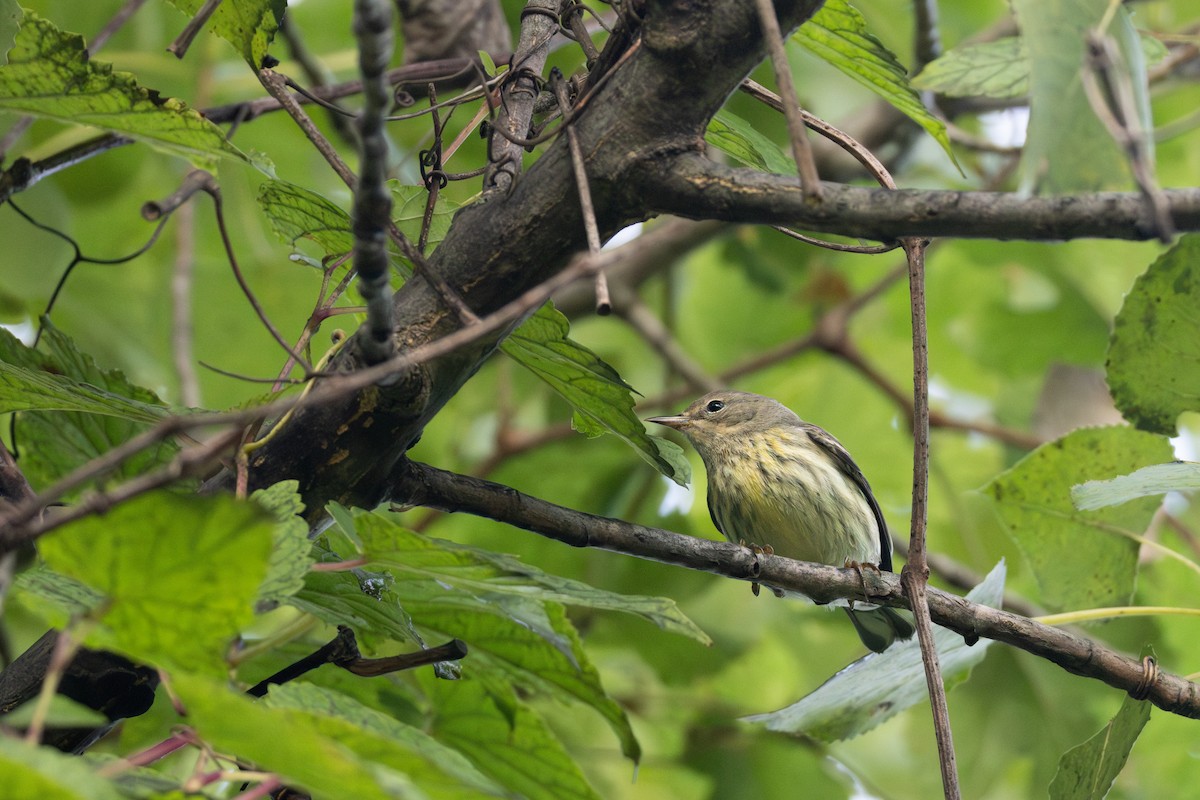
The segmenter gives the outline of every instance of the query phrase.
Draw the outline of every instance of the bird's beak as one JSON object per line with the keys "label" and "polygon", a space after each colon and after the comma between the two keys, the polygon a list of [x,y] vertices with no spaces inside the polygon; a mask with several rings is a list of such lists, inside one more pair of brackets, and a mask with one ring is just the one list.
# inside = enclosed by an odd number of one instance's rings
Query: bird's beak
{"label": "bird's beak", "polygon": [[645,421],[665,426],[674,429],[679,430],[689,423],[690,419],[684,416],[677,415],[673,416],[665,416],[646,418]]}

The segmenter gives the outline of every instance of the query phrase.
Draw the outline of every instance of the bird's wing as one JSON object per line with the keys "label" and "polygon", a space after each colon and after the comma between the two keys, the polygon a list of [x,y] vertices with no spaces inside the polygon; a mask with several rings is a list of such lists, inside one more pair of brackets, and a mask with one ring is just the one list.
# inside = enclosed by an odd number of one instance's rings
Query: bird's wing
{"label": "bird's wing", "polygon": [[837,439],[820,427],[807,423],[802,423],[804,429],[811,440],[831,457],[839,470],[851,480],[864,496],[877,522],[880,542],[880,569],[890,571],[892,567],[890,535],[881,510],[865,477],[848,452]]}
{"label": "bird's wing", "polygon": [[714,506],[714,492],[710,483],[707,499],[708,510],[712,521],[720,533],[728,539],[729,538],[725,531]]}

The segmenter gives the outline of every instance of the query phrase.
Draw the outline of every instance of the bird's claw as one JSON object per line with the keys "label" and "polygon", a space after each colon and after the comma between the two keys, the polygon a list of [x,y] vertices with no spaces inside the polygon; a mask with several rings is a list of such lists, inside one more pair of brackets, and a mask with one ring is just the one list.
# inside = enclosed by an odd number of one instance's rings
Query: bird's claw
{"label": "bird's claw", "polygon": [[[871,603],[871,595],[865,580],[864,570],[868,570],[873,571],[877,577],[882,574],[878,565],[868,562],[860,562],[847,558],[844,564],[844,568],[853,569],[858,576],[863,594],[864,602]],[[853,600],[851,600],[851,607],[853,607]]]}
{"label": "bird's claw", "polygon": [[[748,543],[744,540],[739,540],[739,544],[750,549],[754,558],[754,562],[752,568],[752,574],[757,575],[760,571],[760,565],[758,557],[763,554],[769,556],[774,554],[773,548],[769,545],[760,546],[752,543]],[[752,592],[755,597],[759,596],[761,588],[760,584],[756,582],[751,582],[751,588]],[[776,589],[771,590],[778,596],[782,596],[782,593]]]}

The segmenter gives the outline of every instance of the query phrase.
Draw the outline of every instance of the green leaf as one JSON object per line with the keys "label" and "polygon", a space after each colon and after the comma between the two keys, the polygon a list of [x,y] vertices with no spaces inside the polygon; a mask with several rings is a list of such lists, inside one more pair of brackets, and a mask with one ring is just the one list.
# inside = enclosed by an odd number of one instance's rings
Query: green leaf
{"label": "green leaf", "polygon": [[1054,610],[1127,605],[1134,589],[1139,544],[1121,532],[1142,533],[1159,505],[1152,497],[1097,511],[1078,511],[1071,502],[1071,487],[1091,479],[1108,478],[1171,458],[1171,447],[1165,438],[1124,427],[1079,429],[1034,451],[985,487],[1014,541],[1025,555],[1041,588],[1043,603]]}
{"label": "green leaf", "polygon": [[881,97],[922,127],[939,143],[957,166],[945,125],[928,111],[908,81],[907,71],[894,54],[878,39],[867,31],[865,19],[847,0],[827,0],[811,19],[802,25],[792,37],[797,43]]}
{"label": "green leaf", "polygon": [[213,171],[219,158],[247,160],[218,127],[177,99],[164,98],[139,84],[130,73],[114,72],[109,64],[89,60],[82,36],[62,32],[51,23],[27,11],[5,66],[0,66],[0,110],[28,114],[69,124],[91,126],[135,138],[165,152],[188,159],[196,166]]}
{"label": "green leaf", "polygon": [[476,769],[464,755],[438,741],[427,733],[335,691],[305,683],[292,683],[271,687],[264,701],[269,707],[287,709],[303,714],[314,730],[345,746],[367,762],[383,765],[406,776],[432,797],[449,800],[507,796],[503,789]]}
{"label": "green leaf", "polygon": [[[281,23],[287,5],[286,0],[223,0],[204,26],[233,45],[247,62],[252,70],[257,70],[263,66],[263,59],[271,42]],[[204,0],[167,0],[174,6],[191,17],[204,5]]]}
{"label": "green leaf", "polygon": [[1131,750],[1151,714],[1151,704],[1147,701],[1138,701],[1126,695],[1120,710],[1104,727],[1088,740],[1064,753],[1059,762],[1058,770],[1049,788],[1050,800],[1102,800],[1125,764]]}
{"label": "green leaf", "polygon": [[548,574],[511,556],[431,538],[405,528],[379,514],[363,512],[356,516],[355,528],[361,540],[365,556],[376,566],[453,586],[483,598],[493,595],[505,595],[602,610],[619,611],[643,618],[663,629],[688,636],[705,644],[711,644],[711,639],[681,612],[673,600],[657,597],[622,595],[602,590],[581,582]]}
{"label": "green leaf", "polygon": [[[954,97],[990,97],[1000,99],[1010,99],[1026,95],[1029,90],[1030,63],[1024,40],[1020,37],[1005,37],[994,41],[962,45],[947,52],[926,66],[912,81],[914,87]],[[1140,48],[1146,63],[1157,62],[1166,55],[1166,48],[1156,39],[1143,33],[1140,38]]]}
{"label": "green leaf", "polygon": [[422,642],[409,616],[392,590],[393,578],[389,575],[356,570],[352,572],[309,572],[304,579],[304,586],[285,600],[288,604],[313,615],[331,625],[343,624],[352,627],[361,637],[381,637],[403,642]]}
{"label": "green leaf", "polygon": [[97,775],[93,767],[79,757],[62,753],[50,747],[37,747],[8,736],[0,736],[0,772],[3,776],[2,792],[6,798],[37,798],[41,800],[117,800],[123,796],[109,781]]}
{"label": "green leaf", "polygon": [[[393,198],[392,217],[400,231],[415,244],[418,243],[429,192],[422,186],[406,185],[393,180],[388,182]],[[439,193],[431,218],[426,250],[426,256],[444,239],[458,206],[446,198],[445,193]]]}
{"label": "green leaf", "polygon": [[1174,246],[1160,257],[1136,280],[1115,320],[1107,360],[1108,380],[1116,406],[1131,423],[1145,430],[1171,435],[1176,433],[1176,419],[1181,412],[1200,410],[1200,317],[1195,310],[1200,307],[1200,274],[1195,267],[1200,261],[1200,234],[1190,234],[1180,238]]}
{"label": "green leaf", "polygon": [[1173,491],[1186,492],[1200,492],[1200,464],[1191,462],[1175,462],[1146,467],[1110,480],[1090,481],[1072,488],[1072,499],[1079,510],[1091,510],[1121,504],[1143,497],[1159,496]]}
{"label": "green leaf", "polygon": [[[894,644],[882,653],[871,653],[842,670],[817,689],[789,707],[774,712],[746,717],[745,721],[765,724],[768,729],[807,736],[823,742],[833,742],[862,734],[904,710],[927,699],[927,688],[919,644],[915,638]],[[984,639],[969,647],[961,634],[935,626],[934,639],[944,680],[948,689],[965,681],[976,664],[981,662],[991,642]],[[982,582],[967,594],[969,600],[994,608],[1001,608],[1006,576],[1006,565],[1001,561]]]}
{"label": "green leaf", "polygon": [[350,218],[346,212],[320,195],[295,184],[279,180],[268,180],[261,185],[258,195],[258,202],[271,224],[272,228],[281,241],[294,246],[299,239],[304,238],[311,240],[324,251],[325,255],[336,257],[349,253],[353,247],[353,237]]}
{"label": "green leaf", "polygon": [[1021,97],[1029,91],[1029,63],[1024,41],[1021,37],[1005,37],[994,41],[965,45],[952,49],[930,63],[911,81],[914,87],[954,97],[990,97],[1002,99]]}
{"label": "green leaf", "polygon": [[602,429],[617,436],[635,449],[638,454],[660,472],[683,486],[690,481],[690,466],[680,447],[665,439],[649,436],[633,410],[632,390],[614,369],[588,349],[568,338],[569,321],[548,302],[532,317],[515,330],[500,346],[504,352],[544,381],[569,403],[584,420],[586,432],[594,433]]}
{"label": "green leaf", "polygon": [[253,603],[266,572],[273,529],[272,519],[256,505],[224,496],[175,495],[161,490],[120,504],[102,516],[91,516],[70,523],[39,542],[47,566],[102,593],[106,598],[92,614],[99,625],[89,627],[85,642],[91,646],[118,651],[135,659],[157,665],[177,664],[218,676],[225,674],[224,652],[229,641],[253,615]]}
{"label": "green leaf", "polygon": [[429,731],[436,739],[464,754],[485,774],[520,797],[530,800],[558,800],[562,798],[599,798],[557,738],[538,714],[498,682],[484,682],[476,680],[440,681],[421,674],[422,684],[433,702]]}
{"label": "green leaf", "polygon": [[706,141],[745,165],[758,169],[779,174],[795,174],[796,169],[794,162],[786,156],[778,145],[752,127],[749,122],[722,108],[710,121],[706,134]]}
{"label": "green leaf", "polygon": [[15,0],[0,0],[0,67],[7,63],[7,55],[13,45],[22,20],[23,14],[22,10]]}
{"label": "green leaf", "polygon": [[66,625],[71,618],[83,616],[99,607],[105,598],[103,594],[74,579],[39,564],[17,574],[14,583],[19,597],[25,606],[55,627]]}
{"label": "green leaf", "polygon": [[345,797],[366,800],[405,798],[423,800],[428,796],[417,790],[405,777],[383,765],[361,757],[348,745],[325,733],[308,713],[253,702],[243,695],[232,691],[223,683],[189,673],[174,673],[172,683],[187,710],[187,723],[214,749],[246,759],[260,769],[277,773],[287,785],[309,791],[315,800],[340,800]]}
{"label": "green leaf", "polygon": [[[0,406],[5,412],[20,411],[65,411],[104,415],[145,423],[154,423],[166,416],[168,411],[153,393],[130,384],[120,371],[102,371],[89,356],[79,352],[69,338],[48,325],[44,336],[52,354],[44,354],[27,347],[6,330],[0,329]],[[121,392],[112,392],[95,385],[93,381],[115,385]]]}
{"label": "green leaf", "polygon": [[463,669],[469,675],[486,675],[499,671],[511,682],[526,689],[539,691],[561,700],[575,700],[593,708],[602,716],[620,740],[624,755],[636,762],[640,757],[640,747],[625,712],[603,689],[598,672],[588,659],[577,633],[566,617],[561,605],[514,598],[481,598],[443,586],[435,580],[396,581],[394,592],[427,639],[434,641],[459,638],[470,647],[470,657]]}
{"label": "green leaf", "polygon": [[[43,488],[71,471],[145,430],[148,425],[166,416],[168,411],[154,393],[130,383],[120,371],[102,369],[87,355],[79,351],[71,339],[45,321],[42,344],[46,352],[30,349],[5,330],[0,330],[0,410],[25,412],[19,418],[17,429],[23,451],[22,468],[34,488]],[[133,477],[169,460],[179,450],[173,441],[164,441],[132,457],[110,473],[119,478]]]}
{"label": "green leaf", "polygon": [[308,525],[302,517],[304,506],[298,492],[299,481],[288,480],[254,492],[250,499],[273,514],[279,524],[274,527],[271,555],[266,577],[259,591],[259,603],[273,604],[282,602],[304,587],[304,579],[315,560],[308,534]]}

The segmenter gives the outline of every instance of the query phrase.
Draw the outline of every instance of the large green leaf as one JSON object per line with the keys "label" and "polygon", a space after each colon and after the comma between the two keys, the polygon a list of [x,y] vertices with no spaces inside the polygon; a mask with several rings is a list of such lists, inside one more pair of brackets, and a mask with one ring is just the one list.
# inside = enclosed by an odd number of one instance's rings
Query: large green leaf
{"label": "large green leaf", "polygon": [[495,681],[483,682],[478,680],[438,681],[423,676],[423,686],[434,701],[428,729],[436,739],[466,755],[478,769],[522,798],[530,800],[588,799],[599,798],[553,732],[536,712],[518,699],[510,689]]}
{"label": "large green leaf", "polygon": [[594,353],[568,337],[569,321],[548,302],[508,337],[500,347],[503,351],[547,383],[575,409],[573,423],[576,429],[590,437],[605,432],[614,434],[634,448],[639,455],[663,474],[682,486],[690,482],[690,466],[680,447],[665,439],[648,435],[644,425],[634,412],[633,390],[622,380],[617,372]]}
{"label": "large green leaf", "polygon": [[[926,66],[912,81],[914,87],[953,97],[990,97],[1000,99],[1010,99],[1026,95],[1029,90],[1030,63],[1024,40],[1020,37],[1003,37],[993,41],[961,45],[947,52]],[[1166,55],[1166,48],[1158,40],[1143,34],[1140,40],[1143,55],[1147,63],[1156,62]]]}
{"label": "large green leaf", "polygon": [[1150,716],[1151,704],[1147,701],[1139,701],[1127,696],[1117,714],[1099,731],[1085,742],[1067,751],[1059,761],[1059,769],[1049,787],[1050,800],[1103,800],[1127,760],[1133,746]]}
{"label": "large green leaf", "polygon": [[[762,723],[771,730],[803,735],[825,742],[851,738],[867,731],[927,698],[927,687],[919,643],[915,637],[895,644],[882,653],[871,653],[840,671],[814,691],[789,707],[774,712],[747,717],[746,721]],[[934,640],[944,680],[948,689],[965,681],[976,664],[982,661],[991,642],[984,639],[968,647],[962,635],[941,627],[934,627]],[[974,602],[995,608],[1002,605],[1006,570],[1002,561],[966,596]]]}
{"label": "large green leaf", "polygon": [[767,137],[753,128],[750,123],[725,109],[720,109],[710,122],[706,134],[706,141],[747,166],[779,174],[795,174],[796,169],[794,162],[782,152],[781,148]]}
{"label": "large green leaf", "polygon": [[120,504],[102,516],[90,516],[68,524],[40,541],[40,551],[49,567],[101,593],[104,599],[91,613],[98,625],[86,627],[86,644],[112,650],[155,665],[182,665],[217,676],[225,675],[224,652],[229,641],[253,616],[253,603],[267,571],[274,521],[258,505],[223,496],[176,495],[162,490]]}
{"label": "large green leaf", "polygon": [[1078,511],[1071,501],[1071,487],[1089,480],[1108,478],[1169,459],[1172,451],[1166,438],[1125,427],[1079,429],[1034,451],[986,486],[1011,536],[1028,560],[1042,590],[1042,602],[1054,610],[1127,605],[1134,589],[1139,543],[1121,533],[1142,534],[1159,504],[1151,497],[1096,511]]}
{"label": "large green leaf", "polygon": [[[0,413],[22,410],[16,429],[22,451],[22,470],[35,488],[43,488],[69,472],[145,430],[148,425],[165,417],[169,411],[152,392],[129,382],[122,372],[100,368],[88,355],[79,351],[72,340],[45,321],[41,350],[28,349],[6,330],[0,330]],[[178,448],[172,441],[164,441],[132,457],[115,469],[114,476],[131,478],[171,458]]]}
{"label": "large green leaf", "polygon": [[364,512],[355,517],[355,531],[371,564],[398,573],[429,579],[470,592],[482,598],[504,595],[602,610],[620,611],[640,617],[663,629],[688,636],[708,645],[710,638],[680,611],[676,603],[668,598],[616,594],[576,581],[549,574],[510,556],[428,537],[407,529],[380,515]]}
{"label": "large green leaf", "polygon": [[188,159],[197,167],[213,170],[219,158],[246,159],[217,126],[179,100],[162,97],[139,84],[131,74],[113,71],[109,64],[89,60],[82,36],[63,32],[47,20],[27,11],[5,65],[0,67],[0,109],[56,120],[70,125],[88,125],[131,137],[164,151]]}
{"label": "large green leaf", "polygon": [[[286,0],[225,0],[219,4],[206,25],[212,32],[229,42],[235,47],[253,70],[257,70],[263,66],[263,58],[267,53],[267,49],[279,27],[286,9]],[[204,5],[204,0],[167,0],[189,16],[194,14]]]}
{"label": "large green leaf", "polygon": [[214,749],[246,759],[260,769],[276,773],[290,786],[308,791],[315,800],[341,800],[348,797],[357,800],[424,800],[429,796],[416,788],[406,777],[386,766],[357,754],[351,746],[324,732],[316,719],[300,711],[253,702],[244,695],[231,690],[223,683],[191,673],[175,673],[171,682],[187,710],[187,724]]}
{"label": "large green leaf", "polygon": [[938,142],[957,165],[944,123],[930,113],[910,84],[906,69],[885,45],[867,30],[865,19],[847,0],[827,0],[811,19],[799,27],[793,37],[796,42],[883,98],[922,127]]}
{"label": "large green leaf", "polygon": [[318,194],[295,184],[280,180],[268,180],[261,185],[258,194],[258,201],[279,239],[293,246],[301,238],[309,239],[319,246],[327,256],[339,256],[349,253],[353,246],[353,237],[349,215],[344,210]]}
{"label": "large green leaf", "polygon": [[509,796],[502,788],[475,768],[465,756],[419,729],[401,722],[338,692],[305,683],[272,686],[264,702],[271,708],[288,709],[303,715],[313,729],[346,747],[365,761],[384,766],[403,774],[433,798],[451,800]]}
{"label": "large green leaf", "polygon": [[640,747],[625,712],[604,690],[598,672],[587,657],[577,633],[567,618],[561,605],[530,600],[482,598],[461,591],[449,590],[436,580],[409,580],[396,582],[394,590],[401,603],[428,639],[435,641],[459,638],[470,647],[470,659],[462,666],[466,675],[502,674],[507,681],[528,690],[542,693],[559,700],[576,700],[597,711],[617,736],[627,757],[635,761],[640,759]]}
{"label": "large green leaf", "polygon": [[916,88],[932,91],[954,97],[988,97],[1007,99],[1023,96],[1028,92],[1029,78],[1029,63],[1024,41],[1019,37],[1006,37],[992,41],[965,45],[954,48],[925,66],[921,72],[913,78],[912,83]]}
{"label": "large green leaf", "polygon": [[[1029,91],[1031,114],[1022,161],[1022,189],[1055,193],[1092,190],[1129,184],[1129,172],[1124,154],[1095,114],[1086,95],[1081,78],[1081,70],[1090,69],[1085,63],[1085,35],[1099,24],[1111,3],[1107,0],[1014,0],[1013,4],[1029,55],[1030,75]],[[1129,71],[1121,78],[1129,81],[1139,100],[1142,130],[1153,131],[1146,95],[1145,58],[1128,13],[1122,8],[1113,16],[1112,31]]]}
{"label": "large green leaf", "polygon": [[362,638],[379,637],[404,642],[421,642],[422,638],[413,626],[413,622],[392,589],[394,582],[391,576],[383,573],[356,570],[352,571],[310,571],[305,577],[303,587],[287,597],[287,603],[332,625],[348,625]]}
{"label": "large green leaf", "polygon": [[[0,329],[0,411],[62,411],[111,416],[142,423],[155,423],[169,412],[152,393],[129,383],[121,372],[101,370],[90,357],[78,351],[68,337],[47,324],[45,340],[52,354],[45,354],[27,347],[6,330]],[[104,384],[113,384],[119,391],[107,391]]]}
{"label": "large green leaf", "polygon": [[250,498],[273,514],[278,524],[274,528],[270,561],[266,576],[259,592],[260,604],[272,605],[286,600],[304,587],[304,579],[315,560],[308,534],[308,525],[301,516],[304,507],[298,492],[298,480],[288,480],[254,492]]}
{"label": "large green leaf", "polygon": [[4,775],[0,794],[9,798],[37,798],[41,800],[116,800],[123,796],[110,782],[98,776],[94,768],[79,757],[62,753],[52,748],[31,745],[11,736],[1,736],[0,741],[0,774]]}
{"label": "large green leaf", "polygon": [[1200,234],[1190,234],[1179,239],[1175,246],[1158,258],[1135,283],[1115,320],[1107,361],[1108,381],[1117,407],[1129,421],[1143,429],[1169,435],[1175,435],[1177,418],[1181,412],[1200,410],[1200,315],[1196,311],[1200,306]]}

